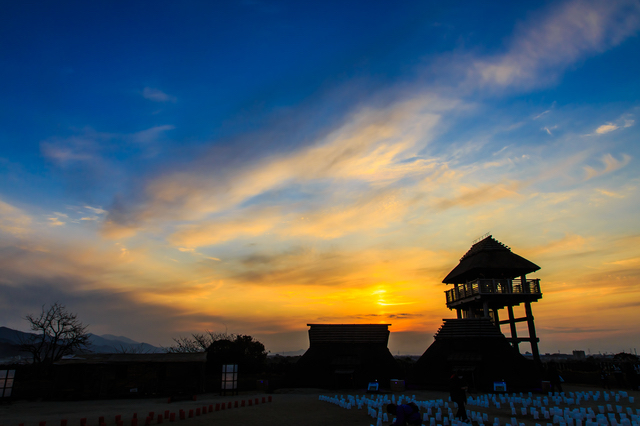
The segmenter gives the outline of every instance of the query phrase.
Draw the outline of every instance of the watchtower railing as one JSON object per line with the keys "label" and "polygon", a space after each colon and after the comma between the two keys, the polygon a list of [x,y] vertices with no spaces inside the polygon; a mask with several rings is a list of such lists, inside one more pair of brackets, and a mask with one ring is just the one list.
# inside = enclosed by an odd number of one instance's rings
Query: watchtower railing
{"label": "watchtower railing", "polygon": [[521,279],[477,279],[463,284],[459,284],[455,288],[445,291],[446,294],[447,304],[475,295],[494,294],[541,294],[539,279],[527,279],[523,284]]}

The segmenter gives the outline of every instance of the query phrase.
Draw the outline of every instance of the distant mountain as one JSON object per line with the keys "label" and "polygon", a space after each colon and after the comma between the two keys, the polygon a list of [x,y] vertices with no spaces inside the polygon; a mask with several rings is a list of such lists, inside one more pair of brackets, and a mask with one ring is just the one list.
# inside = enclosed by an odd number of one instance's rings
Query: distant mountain
{"label": "distant mountain", "polygon": [[[139,353],[157,353],[164,351],[160,348],[156,347],[147,343],[140,343],[123,336],[116,336],[108,334],[100,336],[89,333],[89,341],[91,342],[90,351],[97,353],[116,353],[120,352]],[[17,346],[20,344],[21,340],[26,338],[33,333],[27,333],[0,326],[0,357],[7,356],[14,356],[19,352]]]}
{"label": "distant mountain", "polygon": [[123,342],[134,344],[139,344],[139,342],[137,342],[124,336],[115,336],[111,334],[104,334],[99,336],[105,339],[114,341]]}
{"label": "distant mountain", "polygon": [[156,347],[147,343],[141,343],[122,336],[104,335],[101,336],[90,334],[90,343],[91,341],[90,351],[98,353],[116,353],[120,352],[141,353],[157,353],[164,351],[160,348]]}
{"label": "distant mountain", "polygon": [[19,344],[21,336],[25,337],[30,333],[25,333],[2,326],[0,326],[0,343],[11,344]]}
{"label": "distant mountain", "polygon": [[21,338],[29,336],[31,334],[15,330],[0,325],[0,358],[8,359],[12,359],[16,357],[30,357],[29,353],[20,350],[19,346]]}

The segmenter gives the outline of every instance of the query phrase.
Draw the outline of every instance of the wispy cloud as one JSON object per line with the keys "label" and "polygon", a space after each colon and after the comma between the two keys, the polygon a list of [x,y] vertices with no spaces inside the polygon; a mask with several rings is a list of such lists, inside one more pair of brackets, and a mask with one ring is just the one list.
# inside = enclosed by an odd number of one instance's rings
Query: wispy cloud
{"label": "wispy cloud", "polygon": [[331,208],[308,212],[299,218],[293,217],[278,233],[285,236],[307,236],[316,238],[331,239],[360,232],[372,233],[379,229],[385,228],[402,219],[413,201],[395,190],[373,192],[357,198],[355,203],[340,204],[335,202]]}
{"label": "wispy cloud", "polygon": [[145,144],[156,142],[165,135],[167,131],[175,129],[175,126],[171,125],[160,125],[162,126],[157,126],[138,132],[131,134],[128,138],[132,141],[136,143]]}
{"label": "wispy cloud", "polygon": [[99,214],[101,215],[107,213],[106,210],[103,209],[99,207],[94,207],[86,205],[85,204],[84,208],[91,211],[95,214]]}
{"label": "wispy cloud", "polygon": [[596,189],[597,192],[608,197],[612,198],[616,198],[621,199],[625,198],[625,195],[615,192],[602,189]]}
{"label": "wispy cloud", "polygon": [[5,232],[14,236],[23,236],[31,232],[30,226],[32,222],[32,217],[22,210],[12,205],[0,200],[0,231]]}
{"label": "wispy cloud", "polygon": [[52,138],[41,142],[40,146],[42,154],[47,158],[63,168],[78,162],[90,162],[96,160],[100,147],[100,142],[107,140],[112,136],[108,134],[95,132],[91,129],[84,129],[81,135],[72,136],[67,138]]}
{"label": "wispy cloud", "polygon": [[369,194],[351,194],[355,201],[343,204],[335,200],[327,200],[332,207],[323,209],[307,208],[295,213],[287,213],[278,208],[251,209],[231,212],[230,218],[224,217],[213,220],[208,220],[182,226],[168,239],[175,245],[184,245],[190,247],[197,247],[213,245],[234,239],[242,239],[265,235],[274,235],[282,238],[305,237],[324,239],[332,239],[361,232],[372,233],[379,229],[383,229],[401,220],[414,200],[394,191],[375,191]]}
{"label": "wispy cloud", "polygon": [[80,164],[88,167],[93,166],[103,165],[108,161],[107,156],[117,152],[124,147],[128,148],[134,145],[140,151],[147,151],[152,148],[154,143],[158,142],[165,136],[166,132],[176,127],[172,125],[160,125],[134,133],[126,134],[99,132],[89,127],[77,130],[77,134],[64,138],[58,137],[50,138],[41,142],[40,146],[42,155],[62,168],[67,168]]}
{"label": "wispy cloud", "polygon": [[169,95],[164,92],[160,90],[155,88],[145,87],[141,95],[146,99],[156,102],[177,102],[177,97]]}
{"label": "wispy cloud", "polygon": [[364,109],[353,115],[346,123],[319,140],[292,153],[267,157],[233,170],[214,171],[207,165],[195,165],[194,171],[167,174],[147,184],[145,200],[135,201],[139,205],[119,210],[118,215],[110,213],[105,226],[105,235],[119,234],[122,227],[134,232],[137,226],[143,226],[144,221],[173,219],[194,220],[231,209],[261,194],[304,184],[315,184],[321,187],[339,181],[348,184],[367,186],[393,183],[401,179],[434,171],[435,162],[421,160],[406,162],[433,137],[441,112],[454,107],[455,102],[431,96],[415,98],[385,109]]}
{"label": "wispy cloud", "polygon": [[607,263],[611,265],[624,266],[631,266],[636,265],[640,267],[640,257],[635,257],[633,258],[632,258],[621,260],[611,262]]}
{"label": "wispy cloud", "polygon": [[627,128],[632,126],[635,124],[635,120],[633,119],[631,114],[625,114],[614,122],[611,122],[601,125],[595,130],[595,134],[602,135],[617,130],[621,128]]}
{"label": "wispy cloud", "polygon": [[533,117],[533,120],[536,120],[551,112],[551,110],[546,110],[541,113]]}
{"label": "wispy cloud", "polygon": [[618,129],[619,128],[617,125],[610,123],[606,124],[605,124],[598,127],[595,132],[598,134],[605,134]]}
{"label": "wispy cloud", "polygon": [[603,51],[622,42],[626,38],[636,33],[640,27],[640,5],[633,1],[618,1],[605,3],[594,1],[568,1],[559,7],[547,9],[547,15],[531,20],[517,29],[518,34],[509,44],[506,52],[489,59],[478,60],[473,65],[471,77],[481,85],[498,87],[515,86],[531,87],[553,82],[562,70],[576,61]]}
{"label": "wispy cloud", "polygon": [[51,217],[49,218],[48,218],[50,227],[51,226],[61,226],[65,225],[65,222],[60,221],[58,217]]}
{"label": "wispy cloud", "polygon": [[533,247],[526,250],[526,255],[534,257],[544,255],[549,255],[556,256],[562,253],[584,251],[589,249],[589,239],[580,235],[572,234],[567,234],[560,239],[550,240],[541,246]]}
{"label": "wispy cloud", "polygon": [[607,154],[600,158],[605,167],[599,170],[590,166],[585,166],[584,168],[586,172],[586,180],[590,179],[618,170],[630,163],[631,157],[626,154],[622,154],[622,160],[615,159],[611,154]]}
{"label": "wispy cloud", "polygon": [[522,183],[514,182],[510,183],[485,184],[479,187],[466,187],[464,186],[459,189],[459,194],[454,198],[441,199],[436,204],[437,210],[444,210],[456,207],[470,207],[477,204],[484,203],[488,203],[505,198],[520,197],[518,190],[522,187]]}
{"label": "wispy cloud", "polygon": [[195,247],[207,246],[227,241],[231,239],[251,237],[264,234],[274,227],[280,221],[280,217],[276,210],[272,210],[265,209],[260,211],[246,212],[239,218],[234,217],[225,219],[200,222],[196,224],[184,226],[170,237],[170,241],[177,246],[185,246],[189,248],[179,250],[183,251]]}

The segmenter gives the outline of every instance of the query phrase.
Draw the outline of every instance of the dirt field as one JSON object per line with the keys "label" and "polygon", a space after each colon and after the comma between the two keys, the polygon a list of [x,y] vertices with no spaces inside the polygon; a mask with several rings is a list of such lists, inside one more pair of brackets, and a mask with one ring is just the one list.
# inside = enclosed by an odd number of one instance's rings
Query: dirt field
{"label": "dirt field", "polygon": [[[0,426],[39,426],[40,421],[46,421],[46,426],[60,426],[61,420],[66,419],[69,426],[80,426],[80,418],[87,418],[87,426],[98,426],[99,416],[104,416],[106,426],[115,426],[115,415],[121,415],[124,426],[130,426],[133,414],[137,413],[139,426],[143,426],[148,413],[153,411],[156,415],[167,410],[177,413],[182,409],[188,414],[189,410],[224,402],[245,400],[271,396],[273,402],[238,408],[233,408],[175,421],[174,426],[244,425],[259,426],[299,426],[350,425],[365,426],[375,424],[375,420],[368,416],[365,410],[348,410],[327,402],[319,401],[318,395],[361,395],[365,392],[352,390],[332,391],[316,389],[291,389],[282,390],[270,395],[255,392],[251,393],[243,393],[237,396],[199,395],[197,401],[184,401],[168,403],[166,398],[129,400],[110,400],[67,402],[43,402],[21,401],[0,405]],[[492,408],[487,409],[472,407],[466,408],[488,413],[490,420],[488,426],[492,423],[494,417],[499,417],[502,425],[511,420],[511,411],[508,404],[499,410]],[[407,396],[416,395],[417,400],[447,399],[449,394],[432,391],[407,391],[402,393]],[[610,401],[613,405],[620,405],[633,408],[634,412],[640,408],[640,392],[626,391],[636,399],[631,405],[626,399],[618,403]],[[544,425],[549,421],[542,419],[535,421],[530,417],[516,416],[519,423],[523,423],[527,426],[533,426],[537,423]],[[565,392],[596,391],[601,389],[591,387],[565,385]],[[597,411],[597,405],[603,405],[602,401],[595,403],[591,401],[582,403],[580,407],[593,407]],[[157,425],[157,418],[152,422],[153,426]]]}

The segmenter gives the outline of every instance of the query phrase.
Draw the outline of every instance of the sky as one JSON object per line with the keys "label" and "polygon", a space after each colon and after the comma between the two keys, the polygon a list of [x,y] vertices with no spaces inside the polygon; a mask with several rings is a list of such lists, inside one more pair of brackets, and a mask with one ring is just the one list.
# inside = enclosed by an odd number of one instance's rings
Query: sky
{"label": "sky", "polygon": [[205,330],[253,335],[272,353],[287,353],[308,348],[308,323],[391,323],[390,350],[395,354],[423,354],[445,318],[456,317],[446,306],[443,279],[477,238],[487,233],[537,265],[543,298],[532,306],[541,352],[629,352],[640,346],[640,123],[640,1],[498,1],[494,2],[386,1],[99,1],[2,1],[0,13],[0,325],[27,331],[25,316],[57,301],[79,316],[92,333],[121,335],[156,345],[169,346],[174,338]]}

